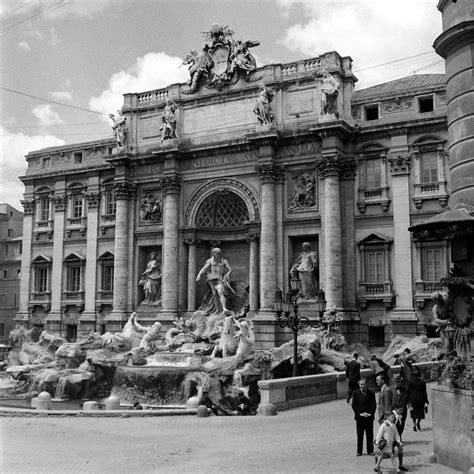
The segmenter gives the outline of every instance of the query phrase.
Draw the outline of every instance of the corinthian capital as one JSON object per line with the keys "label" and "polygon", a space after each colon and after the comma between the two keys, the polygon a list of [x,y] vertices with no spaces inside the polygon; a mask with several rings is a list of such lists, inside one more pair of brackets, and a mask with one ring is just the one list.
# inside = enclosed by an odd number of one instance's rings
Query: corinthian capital
{"label": "corinthian capital", "polygon": [[181,186],[181,177],[177,175],[174,175],[170,176],[166,176],[160,179],[159,182],[165,194],[178,193],[180,192]]}
{"label": "corinthian capital", "polygon": [[27,199],[23,200],[22,199],[21,203],[24,208],[24,214],[33,214],[34,211],[35,201],[34,199],[29,200]]}
{"label": "corinthian capital", "polygon": [[60,211],[65,210],[67,201],[67,195],[65,194],[55,194],[52,198],[54,206],[55,211]]}
{"label": "corinthian capital", "polygon": [[270,164],[266,164],[256,165],[255,169],[259,175],[262,183],[273,183],[282,182],[284,175],[284,167],[272,163]]}
{"label": "corinthian capital", "polygon": [[338,154],[333,154],[335,155],[326,156],[317,164],[317,168],[321,179],[323,179],[331,175],[335,175],[339,176],[343,174],[347,168],[347,164],[342,155]]}
{"label": "corinthian capital", "polygon": [[87,201],[89,209],[90,208],[94,208],[99,206],[100,198],[101,193],[98,191],[93,191],[95,192],[90,192],[84,193],[84,195]]}
{"label": "corinthian capital", "polygon": [[401,155],[394,157],[387,157],[387,160],[390,166],[390,170],[393,175],[401,175],[410,173],[411,157],[410,155]]}
{"label": "corinthian capital", "polygon": [[133,196],[136,190],[136,183],[132,183],[128,181],[125,181],[121,182],[115,182],[114,185],[114,191],[115,199],[118,200],[128,199]]}

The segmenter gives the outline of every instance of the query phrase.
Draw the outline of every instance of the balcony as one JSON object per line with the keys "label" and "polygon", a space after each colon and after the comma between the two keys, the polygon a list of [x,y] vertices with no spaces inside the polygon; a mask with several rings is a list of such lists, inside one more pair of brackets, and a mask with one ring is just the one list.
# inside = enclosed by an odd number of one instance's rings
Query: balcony
{"label": "balcony", "polygon": [[367,282],[359,282],[358,302],[361,309],[365,309],[370,302],[380,301],[384,303],[384,306],[388,309],[392,307],[395,297],[393,293],[393,285],[391,281],[386,281],[384,282],[371,283]]}
{"label": "balcony", "polygon": [[438,281],[429,281],[417,280],[415,283],[415,301],[417,308],[423,308],[426,300],[431,300],[433,293],[443,290],[443,285]]}
{"label": "balcony", "polygon": [[49,311],[51,306],[51,291],[46,291],[44,292],[34,292],[30,293],[29,304],[29,308],[38,307],[42,307],[45,311]]}
{"label": "balcony", "polygon": [[64,291],[62,294],[61,307],[72,306],[76,306],[80,310],[82,310],[84,306],[84,291]]}
{"label": "balcony", "polygon": [[414,187],[414,191],[413,201],[415,205],[416,209],[421,210],[424,201],[437,199],[442,208],[447,207],[448,197],[446,181],[437,182],[415,183]]}

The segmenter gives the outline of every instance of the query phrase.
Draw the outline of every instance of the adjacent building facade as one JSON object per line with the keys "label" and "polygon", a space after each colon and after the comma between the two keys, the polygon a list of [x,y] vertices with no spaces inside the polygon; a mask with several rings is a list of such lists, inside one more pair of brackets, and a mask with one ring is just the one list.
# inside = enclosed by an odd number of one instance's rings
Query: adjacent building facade
{"label": "adjacent building facade", "polygon": [[[232,267],[232,287],[245,289],[259,347],[272,347],[288,339],[287,332],[275,325],[273,301],[276,289],[289,290],[289,271],[306,241],[319,256],[318,283],[324,290],[328,305],[335,305],[344,315],[343,330],[347,339],[379,347],[396,335],[432,334],[431,294],[441,288],[437,280],[448,271],[451,257],[449,241],[416,242],[407,227],[445,210],[449,198],[445,75],[422,75],[412,76],[355,92],[351,58],[331,52],[318,57],[289,64],[270,65],[237,75],[213,76],[224,80],[172,85],[164,89],[125,95],[121,118],[125,133],[112,139],[44,149],[27,154],[28,170],[22,179],[25,186],[21,298],[15,324],[42,325],[71,339],[91,331],[119,330],[134,309],[145,323],[158,319],[168,326],[178,317],[191,315],[199,306],[207,285],[195,278],[212,248],[218,246]],[[140,279],[154,251],[161,267],[161,295],[159,301],[147,303]],[[299,311],[313,320],[318,318],[313,298],[300,301]],[[268,107],[269,120],[261,119],[259,107]],[[172,126],[163,132],[170,116]]]}
{"label": "adjacent building facade", "polygon": [[13,321],[19,308],[20,280],[20,273],[22,249],[22,227],[23,215],[20,211],[5,203],[1,203],[0,206],[0,344],[7,343],[9,334],[13,327]]}

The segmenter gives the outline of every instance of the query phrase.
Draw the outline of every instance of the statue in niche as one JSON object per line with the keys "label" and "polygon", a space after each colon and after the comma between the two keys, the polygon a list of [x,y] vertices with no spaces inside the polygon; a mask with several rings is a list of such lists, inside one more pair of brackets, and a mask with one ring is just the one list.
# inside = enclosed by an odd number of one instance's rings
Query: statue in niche
{"label": "statue in niche", "polygon": [[315,80],[322,82],[321,87],[321,115],[332,114],[337,114],[337,98],[339,93],[340,85],[336,78],[332,75],[324,68],[319,68],[314,75]]}
{"label": "statue in niche", "polygon": [[160,265],[157,259],[157,252],[152,252],[150,256],[150,260],[147,265],[146,270],[142,274],[139,283],[143,288],[145,294],[145,298],[142,304],[157,304],[160,302],[161,292],[161,270]]}
{"label": "statue in niche", "polygon": [[126,117],[123,116],[121,111],[117,109],[117,116],[111,113],[110,112],[109,116],[113,122],[112,128],[114,137],[117,143],[117,147],[126,147],[128,139],[128,129],[126,123]]}
{"label": "statue in niche", "polygon": [[316,180],[314,176],[308,173],[303,173],[293,179],[293,192],[289,200],[289,210],[310,208],[316,205]]}
{"label": "statue in niche", "polygon": [[211,258],[208,259],[196,277],[198,282],[205,273],[210,291],[204,297],[199,310],[209,315],[228,311],[226,307],[226,298],[229,293],[235,294],[230,284],[230,275],[232,270],[227,260],[221,256],[221,251],[218,247],[211,249]]}
{"label": "statue in niche", "polygon": [[450,334],[454,334],[455,328],[454,322],[451,318],[448,303],[448,296],[440,292],[437,292],[431,296],[434,303],[435,303],[432,309],[433,319],[434,322],[438,327],[437,331],[445,349],[446,353],[451,353],[454,347]]}
{"label": "statue in niche", "polygon": [[149,191],[146,191],[143,196],[140,206],[141,214],[141,222],[151,222],[160,223],[162,219],[162,215],[161,200],[159,195],[153,195],[153,193]]}
{"label": "statue in niche", "polygon": [[290,269],[290,274],[294,272],[298,272],[301,283],[301,289],[300,293],[303,299],[312,299],[317,297],[318,287],[318,281],[317,281],[319,266],[319,261],[317,253],[312,250],[309,242],[304,242],[302,245],[302,250],[298,257]]}
{"label": "statue in niche", "polygon": [[271,108],[271,103],[273,99],[274,95],[274,91],[270,88],[261,83],[256,104],[253,111],[257,116],[258,121],[262,125],[271,125],[275,123],[275,118],[273,112]]}
{"label": "statue in niche", "polygon": [[189,92],[193,92],[197,90],[198,84],[199,79],[204,76],[208,77],[208,70],[212,67],[213,63],[212,59],[208,52],[209,48],[206,44],[199,53],[195,50],[191,50],[189,54],[185,58],[182,65],[188,65],[188,69],[190,74],[190,79],[187,81],[190,87]]}
{"label": "statue in niche", "polygon": [[176,130],[176,111],[177,107],[176,104],[167,98],[165,104],[161,117],[162,119],[162,125],[160,126],[161,134],[161,142],[167,139],[177,139]]}

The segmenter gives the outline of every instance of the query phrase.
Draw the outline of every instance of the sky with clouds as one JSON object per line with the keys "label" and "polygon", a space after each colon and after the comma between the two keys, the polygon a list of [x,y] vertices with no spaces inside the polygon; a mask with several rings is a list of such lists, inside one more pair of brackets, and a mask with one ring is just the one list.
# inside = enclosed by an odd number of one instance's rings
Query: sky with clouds
{"label": "sky with clouds", "polygon": [[344,56],[351,56],[359,89],[416,73],[444,73],[444,61],[432,50],[432,42],[442,32],[441,15],[436,6],[437,0],[80,0],[0,0],[0,109],[0,200],[21,209],[23,187],[19,178],[26,170],[25,155],[30,151],[51,146],[101,139],[111,136],[109,113],[121,108],[124,93],[152,90],[188,80],[187,68],[179,67],[188,51],[202,47],[204,31],[214,22],[230,26],[237,38],[261,41],[252,51],[259,65],[297,61],[335,50]]}

